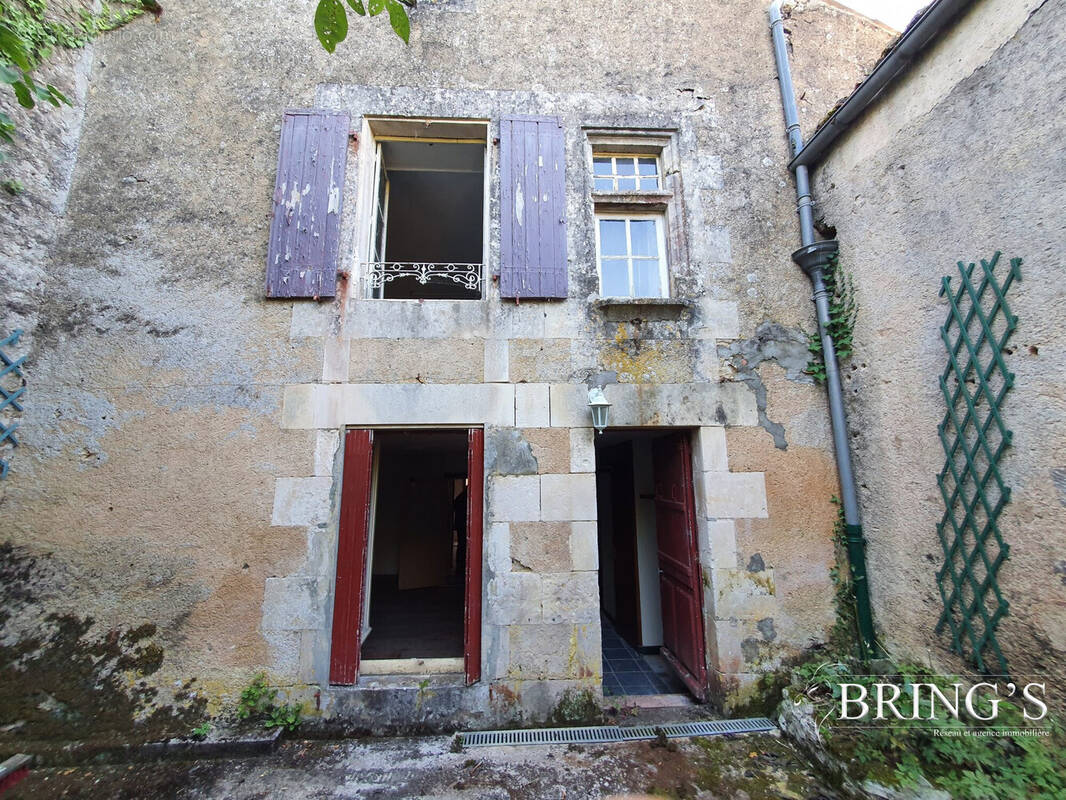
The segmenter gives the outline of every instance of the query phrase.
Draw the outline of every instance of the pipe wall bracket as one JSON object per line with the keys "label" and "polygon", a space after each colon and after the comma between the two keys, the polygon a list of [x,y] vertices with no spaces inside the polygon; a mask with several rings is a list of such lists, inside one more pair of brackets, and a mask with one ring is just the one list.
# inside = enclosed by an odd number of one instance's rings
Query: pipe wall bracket
{"label": "pipe wall bracket", "polygon": [[811,278],[815,269],[821,269],[824,275],[830,260],[839,252],[839,244],[837,240],[831,239],[810,244],[800,248],[792,253],[792,260]]}

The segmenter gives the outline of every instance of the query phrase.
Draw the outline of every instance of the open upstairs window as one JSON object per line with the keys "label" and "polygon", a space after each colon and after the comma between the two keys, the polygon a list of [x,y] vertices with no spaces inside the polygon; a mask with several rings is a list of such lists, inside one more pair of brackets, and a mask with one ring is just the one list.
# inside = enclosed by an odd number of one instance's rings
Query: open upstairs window
{"label": "open upstairs window", "polygon": [[601,297],[607,299],[642,299],[669,298],[671,294],[671,268],[678,258],[678,251],[670,245],[680,241],[680,218],[674,206],[677,169],[670,166],[676,159],[673,133],[669,131],[589,130],[590,182],[594,213],[597,266]]}
{"label": "open upstairs window", "polygon": [[486,256],[487,204],[487,124],[483,122],[397,119],[368,119],[364,128],[373,156],[364,190],[366,257],[362,271],[368,297],[383,299],[482,299]]}

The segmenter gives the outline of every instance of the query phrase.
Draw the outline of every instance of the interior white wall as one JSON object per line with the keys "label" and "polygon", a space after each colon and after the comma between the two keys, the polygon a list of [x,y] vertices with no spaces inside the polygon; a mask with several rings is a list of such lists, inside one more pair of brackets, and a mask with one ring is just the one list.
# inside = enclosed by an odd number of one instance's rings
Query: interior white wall
{"label": "interior white wall", "polygon": [[[612,506],[610,502],[599,503],[598,512],[599,574],[602,608],[613,619],[617,613],[614,571],[614,556]],[[596,472],[597,498],[609,498],[611,489],[610,482],[610,474],[606,472]]]}
{"label": "interior white wall", "polygon": [[633,441],[634,463],[634,481],[637,540],[637,558],[641,621],[642,647],[662,646],[663,640],[658,561],[655,506],[653,498],[655,488],[651,438],[637,437]]}

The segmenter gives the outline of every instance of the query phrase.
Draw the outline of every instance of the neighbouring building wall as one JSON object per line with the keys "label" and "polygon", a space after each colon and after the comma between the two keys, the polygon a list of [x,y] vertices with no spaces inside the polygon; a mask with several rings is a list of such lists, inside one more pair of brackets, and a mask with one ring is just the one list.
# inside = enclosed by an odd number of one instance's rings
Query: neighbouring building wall
{"label": "neighbouring building wall", "polygon": [[[23,324],[28,384],[19,447],[0,493],[5,585],[19,594],[0,643],[23,659],[0,684],[24,736],[56,735],[44,725],[62,716],[39,693],[75,709],[103,683],[119,694],[130,682],[166,725],[194,695],[218,711],[258,670],[306,698],[326,682],[341,465],[338,444],[343,425],[485,425],[487,487],[482,683],[455,703],[486,721],[546,714],[565,687],[599,689],[594,464],[584,381],[590,373],[614,373],[612,424],[694,428],[709,660],[726,703],[761,671],[824,637],[834,618],[831,583],[834,471],[822,390],[803,374],[812,315],[805,278],[788,260],[797,238],[765,8],[760,3],[680,3],[669,13],[643,3],[620,4],[607,15],[598,4],[464,0],[419,4],[406,47],[378,20],[353,19],[350,39],[331,57],[314,41],[306,2],[224,3],[189,0],[101,39],[85,57],[92,66],[71,189],[44,252],[11,253],[20,270],[34,269],[34,289],[14,288],[0,331]],[[326,302],[264,300],[264,271],[282,111],[293,106],[348,110],[358,132],[363,115],[488,118],[492,142],[504,113],[559,115],[565,128],[570,295],[563,302],[502,302],[492,285],[484,301],[367,301],[355,287]],[[672,129],[678,146],[679,203],[687,253],[673,276],[687,305],[676,318],[614,317],[594,304],[596,267],[583,126]],[[813,2],[801,17],[823,62],[810,79],[828,97],[845,92],[884,44],[886,30]],[[342,266],[351,267],[362,154],[352,145],[346,183]],[[490,255],[499,249],[498,157],[492,152]],[[323,708],[338,713],[385,712],[326,694]],[[63,671],[72,653],[84,655],[76,681]],[[34,213],[22,200],[5,200],[9,216]],[[842,43],[820,33],[839,24],[849,31]],[[516,568],[526,553],[538,555],[537,569]],[[122,733],[133,713],[106,722]]]}
{"label": "neighbouring building wall", "polygon": [[939,330],[948,317],[947,299],[939,295],[943,275],[959,286],[957,262],[976,263],[1003,252],[996,274],[1005,279],[1011,258],[1022,257],[1021,280],[1012,284],[1006,298],[1019,324],[1002,356],[1015,380],[1001,411],[1014,440],[1001,465],[1012,496],[999,521],[1011,554],[999,571],[999,584],[1010,607],[996,634],[1013,675],[1047,677],[1049,689],[1066,681],[1066,336],[1062,255],[1066,247],[1061,201],[1066,184],[1061,148],[1063,108],[1066,104],[1065,7],[1059,2],[982,0],[974,5],[837,144],[816,175],[815,198],[827,221],[837,227],[842,268],[853,274],[859,307],[854,356],[844,368],[876,619],[893,653],[957,670],[962,663],[950,656],[950,631],[935,632],[943,607],[936,577],[945,557],[935,529],[945,510],[935,479],[946,461],[937,433],[946,405],[937,382],[949,361]]}

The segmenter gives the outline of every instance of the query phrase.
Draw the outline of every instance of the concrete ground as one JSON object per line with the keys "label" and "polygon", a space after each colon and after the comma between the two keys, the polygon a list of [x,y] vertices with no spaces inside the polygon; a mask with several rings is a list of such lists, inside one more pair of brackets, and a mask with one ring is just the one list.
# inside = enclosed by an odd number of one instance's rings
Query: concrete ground
{"label": "concrete ground", "polygon": [[658,797],[743,800],[770,798],[836,799],[837,795],[823,785],[805,760],[779,737],[767,734],[676,740],[663,746],[653,742],[582,746],[543,746],[472,748],[460,753],[450,752],[451,737],[332,741],[286,741],[271,755],[245,759],[100,765],[36,769],[3,800],[51,798],[230,798],[244,800],[267,798],[433,798],[523,800],[629,797]]}

